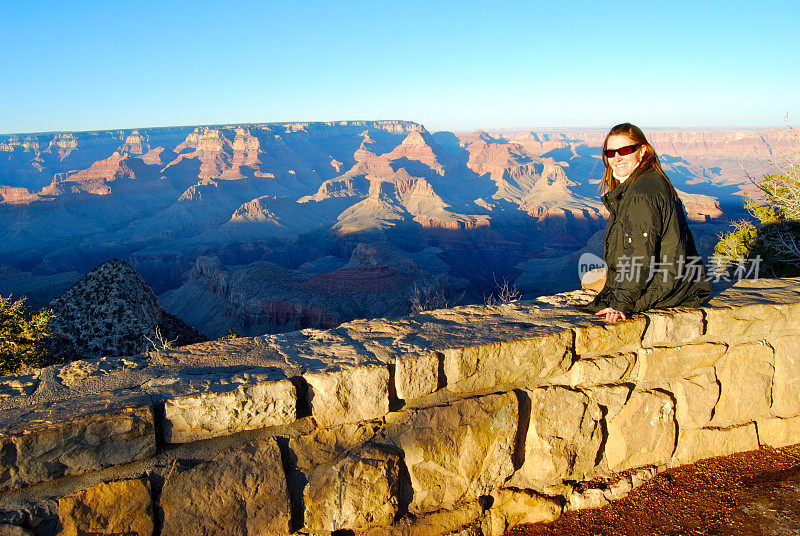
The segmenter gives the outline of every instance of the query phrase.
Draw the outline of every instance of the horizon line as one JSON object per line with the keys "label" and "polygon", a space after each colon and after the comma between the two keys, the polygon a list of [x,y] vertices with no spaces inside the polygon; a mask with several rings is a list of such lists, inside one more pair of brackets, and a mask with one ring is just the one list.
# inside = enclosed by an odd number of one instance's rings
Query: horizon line
{"label": "horizon line", "polygon": [[[610,127],[597,125],[579,126],[541,126],[519,127],[480,127],[472,129],[444,129],[430,130],[421,122],[403,119],[350,119],[346,120],[319,120],[271,121],[202,123],[167,125],[104,128],[92,129],[27,131],[1,132],[0,136],[24,136],[58,134],[73,134],[162,129],[173,129],[207,127],[223,128],[227,127],[300,124],[338,124],[361,123],[407,123],[421,126],[432,133],[449,132],[456,134],[464,134],[482,131],[487,132],[552,132],[575,131],[596,131],[605,132]],[[761,126],[743,126],[690,126],[686,127],[670,126],[641,126],[642,130],[653,131],[752,131],[775,130],[789,130],[793,127]]]}

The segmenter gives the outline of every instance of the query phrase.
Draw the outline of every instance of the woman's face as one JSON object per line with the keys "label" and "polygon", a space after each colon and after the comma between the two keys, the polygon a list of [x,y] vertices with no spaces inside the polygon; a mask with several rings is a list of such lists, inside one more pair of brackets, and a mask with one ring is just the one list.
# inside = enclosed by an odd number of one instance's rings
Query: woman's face
{"label": "woman's face", "polygon": [[[626,177],[632,173],[639,165],[646,151],[646,146],[642,146],[633,152],[625,156],[615,153],[613,157],[608,159],[609,164],[612,168],[616,177]],[[636,143],[627,136],[622,134],[618,134],[609,136],[606,148],[609,150],[617,149],[635,144]]]}

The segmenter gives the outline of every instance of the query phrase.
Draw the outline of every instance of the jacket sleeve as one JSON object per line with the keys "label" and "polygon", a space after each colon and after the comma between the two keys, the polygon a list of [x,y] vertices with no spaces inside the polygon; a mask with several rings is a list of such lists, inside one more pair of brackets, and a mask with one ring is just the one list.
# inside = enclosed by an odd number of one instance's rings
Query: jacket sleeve
{"label": "jacket sleeve", "polygon": [[659,242],[663,225],[662,211],[652,199],[643,195],[638,195],[628,200],[624,212],[617,215],[623,236],[623,254],[613,260],[617,273],[610,289],[609,306],[627,314],[634,312],[634,305],[647,287],[651,279],[651,271],[658,260]]}

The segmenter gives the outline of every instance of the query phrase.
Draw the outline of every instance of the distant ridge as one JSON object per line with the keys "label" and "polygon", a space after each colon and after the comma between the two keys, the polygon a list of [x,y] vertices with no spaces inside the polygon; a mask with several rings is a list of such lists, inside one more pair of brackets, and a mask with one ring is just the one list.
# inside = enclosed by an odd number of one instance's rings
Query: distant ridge
{"label": "distant ridge", "polygon": [[[232,124],[0,136],[0,278],[0,290],[19,294],[35,287],[37,304],[53,298],[65,285],[109,259],[122,259],[136,269],[171,312],[181,315],[202,332],[215,337],[233,329],[242,334],[325,326],[364,316],[405,314],[420,291],[444,301],[481,302],[499,280],[519,281],[520,290],[531,295],[574,287],[573,258],[606,223],[597,185],[603,167],[598,157],[603,131],[431,132],[416,122],[387,120]],[[790,142],[785,130],[757,132],[652,132],[652,138],[691,218],[700,247],[707,252],[726,223],[722,209],[741,208],[741,193],[748,184],[739,167],[740,161],[756,177]]]}

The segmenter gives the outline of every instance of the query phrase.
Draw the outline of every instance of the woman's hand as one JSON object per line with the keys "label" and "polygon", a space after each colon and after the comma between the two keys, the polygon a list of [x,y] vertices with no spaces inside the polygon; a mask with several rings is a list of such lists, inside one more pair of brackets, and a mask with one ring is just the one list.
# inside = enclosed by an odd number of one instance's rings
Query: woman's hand
{"label": "woman's hand", "polygon": [[599,316],[605,316],[605,321],[613,323],[626,320],[626,315],[622,312],[609,307],[599,311],[594,315]]}

